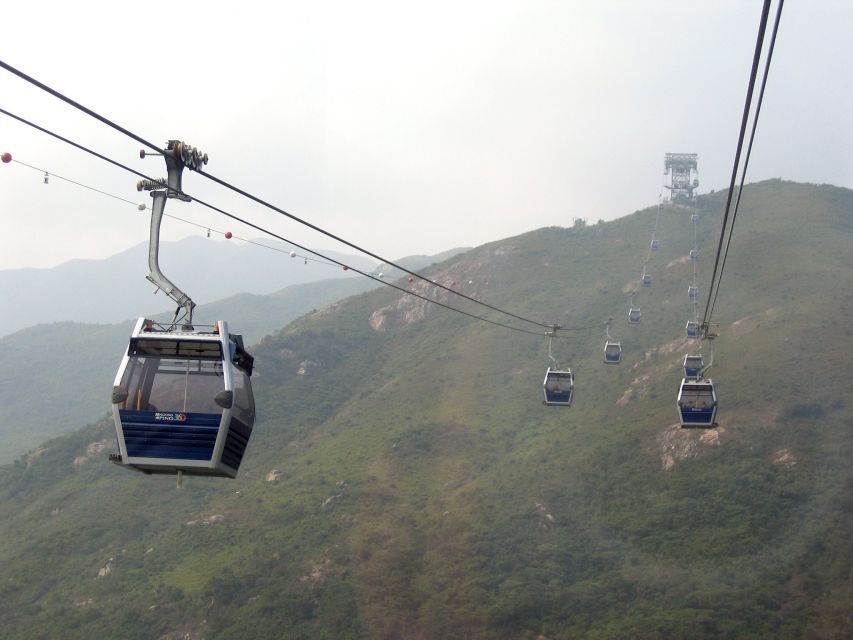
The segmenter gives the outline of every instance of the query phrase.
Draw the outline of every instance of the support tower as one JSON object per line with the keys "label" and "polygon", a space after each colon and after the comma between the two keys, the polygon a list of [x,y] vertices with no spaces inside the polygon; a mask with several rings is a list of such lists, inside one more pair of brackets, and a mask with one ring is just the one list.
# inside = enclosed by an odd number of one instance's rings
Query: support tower
{"label": "support tower", "polygon": [[699,183],[698,176],[698,155],[687,153],[666,153],[664,175],[670,174],[670,183],[663,186],[670,191],[670,201],[674,203],[692,203],[696,197],[694,192],[698,187]]}

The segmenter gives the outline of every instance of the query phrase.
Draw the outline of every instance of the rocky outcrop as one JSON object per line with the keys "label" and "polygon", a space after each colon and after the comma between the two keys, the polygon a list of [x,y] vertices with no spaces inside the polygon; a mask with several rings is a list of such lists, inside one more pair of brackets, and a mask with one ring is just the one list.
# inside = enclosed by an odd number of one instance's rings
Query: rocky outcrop
{"label": "rocky outcrop", "polygon": [[100,441],[94,442],[88,445],[84,454],[76,457],[72,463],[72,465],[75,469],[79,469],[93,458],[101,454],[107,447],[110,441],[108,438]]}
{"label": "rocky outcrop", "polygon": [[305,360],[300,362],[297,370],[297,375],[304,376],[308,374],[313,370],[319,366],[319,363],[309,360]]}
{"label": "rocky outcrop", "polygon": [[707,448],[721,445],[720,436],[725,430],[721,427],[709,430],[689,429],[682,429],[679,424],[674,424],[664,430],[658,439],[660,450],[661,468],[666,471],[672,470],[679,462],[700,456]]}
{"label": "rocky outcrop", "polygon": [[[515,248],[511,246],[501,246],[495,248],[489,253],[478,258],[458,263],[433,275],[431,280],[409,278],[400,282],[401,286],[405,286],[408,290],[424,297],[444,303],[458,302],[458,297],[436,284],[451,288],[475,299],[484,294],[489,284],[489,274],[497,264],[515,252]],[[369,319],[370,326],[376,331],[383,331],[420,322],[440,308],[421,298],[411,295],[404,295],[395,301],[373,312]]]}
{"label": "rocky outcrop", "polygon": [[773,464],[781,466],[786,469],[791,469],[797,465],[797,461],[793,453],[788,448],[782,448],[774,452],[772,459]]}
{"label": "rocky outcrop", "polygon": [[39,447],[27,456],[26,463],[26,468],[29,469],[44,453],[48,451],[49,448]]}
{"label": "rocky outcrop", "polygon": [[186,522],[186,526],[195,526],[200,525],[205,526],[213,524],[217,524],[225,522],[225,516],[221,514],[215,514],[200,519],[196,519]]}
{"label": "rocky outcrop", "polygon": [[535,508],[537,519],[537,528],[548,530],[557,522],[555,518],[542,503],[535,503]]}
{"label": "rocky outcrop", "polygon": [[98,577],[104,577],[111,573],[113,569],[114,558],[109,558],[107,562],[104,566],[100,568],[97,574]]}
{"label": "rocky outcrop", "polygon": [[332,564],[330,559],[327,558],[320,562],[313,565],[309,574],[301,576],[299,579],[300,582],[305,583],[312,587],[316,586],[324,582],[330,573]]}

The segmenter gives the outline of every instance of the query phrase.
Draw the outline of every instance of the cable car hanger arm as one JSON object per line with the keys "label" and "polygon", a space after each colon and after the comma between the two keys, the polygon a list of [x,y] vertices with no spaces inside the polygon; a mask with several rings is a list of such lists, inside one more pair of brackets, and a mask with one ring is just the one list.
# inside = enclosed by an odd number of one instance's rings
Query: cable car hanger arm
{"label": "cable car hanger arm", "polygon": [[[153,201],[150,226],[149,249],[149,274],[145,277],[179,305],[173,322],[177,322],[180,309],[184,309],[186,322],[192,324],[193,309],[196,305],[189,296],[170,281],[162,272],[159,266],[159,249],[160,227],[167,199],[176,198],[189,203],[192,199],[182,191],[181,184],[182,171],[185,166],[197,170],[198,166],[207,162],[208,158],[206,154],[202,154],[195,148],[176,140],[170,140],[162,153],[166,163],[168,177],[164,180],[140,180],[137,184],[137,191],[150,190]],[[139,154],[144,159],[146,155],[144,150]]]}

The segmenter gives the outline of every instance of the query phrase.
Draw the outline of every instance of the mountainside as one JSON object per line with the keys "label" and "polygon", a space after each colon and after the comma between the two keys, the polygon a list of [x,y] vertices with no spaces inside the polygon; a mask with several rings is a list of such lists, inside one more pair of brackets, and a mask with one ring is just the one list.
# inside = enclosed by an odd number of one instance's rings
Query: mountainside
{"label": "mountainside", "polygon": [[[40,323],[71,321],[89,323],[115,323],[137,316],[141,308],[153,308],[158,312],[174,311],[174,303],[164,295],[152,296],[155,287],[144,278],[148,273],[148,248],[146,242],[104,260],[74,260],[50,269],[20,269],[0,271],[0,298],[15,301],[0,307],[0,336]],[[339,269],[288,257],[289,245],[263,239],[262,244],[279,249],[274,251],[250,244],[192,236],[176,242],[161,242],[159,262],[164,273],[199,304],[207,304],[239,293],[268,294],[292,285],[338,277],[352,278]],[[377,266],[368,258],[331,252],[324,253],[362,270],[371,271]]]}
{"label": "mountainside", "polygon": [[[573,339],[554,342],[555,356],[576,373],[576,396],[571,408],[543,407],[541,383],[547,363],[547,341],[460,316],[386,288],[357,295],[298,320],[257,345],[255,389],[259,419],[237,480],[188,479],[176,490],[173,478],[133,474],[105,462],[114,445],[113,427],[103,421],[56,440],[0,471],[0,618],[9,637],[244,638],[591,638],[850,637],[853,419],[846,341],[853,332],[844,318],[853,311],[853,192],[833,187],[769,181],[746,187],[717,307],[714,379],[720,402],[717,430],[687,432],[676,427],[675,399],[684,351],[692,230],[687,209],[667,206],[658,229],[661,248],[648,264],[655,284],[637,293],[643,324],[627,325],[627,293],[636,288],[656,209],[582,229],[547,228],[474,249],[427,271],[430,278],[527,317],[588,329],[560,333]],[[720,192],[699,198],[701,291],[704,300],[726,195]],[[603,322],[610,316],[624,351],[620,366],[602,364]],[[422,282],[414,288],[472,312],[482,311]]]}

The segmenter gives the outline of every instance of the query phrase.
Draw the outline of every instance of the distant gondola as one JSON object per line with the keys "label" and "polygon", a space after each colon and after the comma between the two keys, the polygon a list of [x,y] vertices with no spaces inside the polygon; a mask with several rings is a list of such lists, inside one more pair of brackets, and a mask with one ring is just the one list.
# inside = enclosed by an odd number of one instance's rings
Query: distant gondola
{"label": "distant gondola", "polygon": [[700,375],[704,366],[704,360],[702,354],[686,354],[684,358],[683,365],[684,379],[697,379]]}
{"label": "distant gondola", "polygon": [[550,366],[547,370],[543,385],[545,399],[543,403],[547,405],[564,406],[570,406],[573,397],[574,387],[574,378],[570,369],[564,370],[551,369]]}
{"label": "distant gondola", "polygon": [[695,285],[688,286],[688,297],[691,302],[695,302],[698,301],[698,289]]}
{"label": "distant gondola", "polygon": [[712,428],[716,426],[715,419],[717,408],[717,400],[712,380],[695,380],[683,379],[680,386],[677,403],[681,428]]}
{"label": "distant gondola", "polygon": [[697,338],[699,335],[699,322],[691,320],[686,323],[685,330],[687,338]]}
{"label": "distant gondola", "polygon": [[618,364],[621,360],[621,343],[619,342],[606,341],[604,349],[604,362],[610,364]]}
{"label": "distant gondola", "polygon": [[628,314],[628,322],[632,324],[639,324],[641,321],[641,312],[640,308],[630,307]]}

